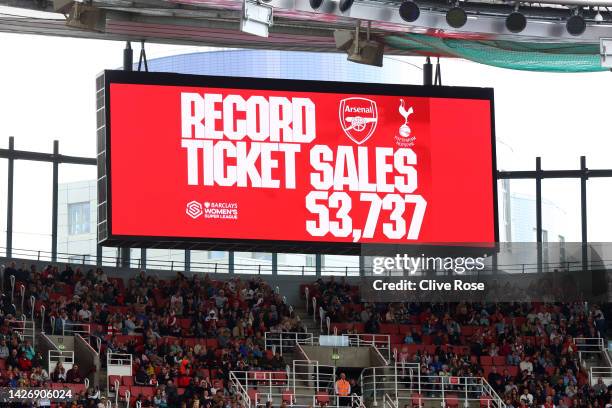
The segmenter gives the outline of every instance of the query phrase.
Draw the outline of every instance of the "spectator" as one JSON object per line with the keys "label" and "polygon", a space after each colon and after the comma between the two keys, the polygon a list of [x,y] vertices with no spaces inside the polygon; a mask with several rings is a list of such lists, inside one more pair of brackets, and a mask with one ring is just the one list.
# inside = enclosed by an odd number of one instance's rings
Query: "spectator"
{"label": "spectator", "polygon": [[79,368],[77,364],[74,364],[72,368],[67,371],[66,376],[66,382],[69,383],[83,383],[83,378],[80,372]]}

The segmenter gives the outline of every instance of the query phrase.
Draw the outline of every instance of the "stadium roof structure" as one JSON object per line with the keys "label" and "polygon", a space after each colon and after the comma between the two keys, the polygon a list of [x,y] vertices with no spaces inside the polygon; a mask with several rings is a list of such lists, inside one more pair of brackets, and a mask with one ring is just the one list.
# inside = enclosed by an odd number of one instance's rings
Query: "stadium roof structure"
{"label": "stadium roof structure", "polygon": [[[125,40],[237,48],[253,48],[337,52],[333,31],[339,29],[353,30],[358,20],[371,22],[373,39],[384,44],[386,55],[409,55],[457,57],[504,68],[559,72],[585,72],[608,70],[601,65],[600,42],[601,38],[612,38],[612,0],[548,0],[543,3],[510,2],[503,0],[460,1],[456,0],[416,0],[420,13],[417,19],[410,23],[401,18],[399,11],[400,1],[370,0],[323,0],[320,6],[313,10],[310,0],[271,0],[265,3],[273,8],[273,24],[269,30],[269,37],[264,38],[240,32],[243,0],[87,0],[81,3],[70,0],[0,0],[0,5],[51,12],[36,18],[0,13],[0,32],[6,32],[119,40]],[[456,6],[465,11],[468,20],[460,28],[451,27],[446,18],[448,11]],[[507,16],[517,11],[526,17],[526,26],[519,32],[512,32],[506,25]],[[567,30],[567,21],[573,16],[579,16],[585,30],[573,35]],[[353,4],[342,12],[340,1]]]}

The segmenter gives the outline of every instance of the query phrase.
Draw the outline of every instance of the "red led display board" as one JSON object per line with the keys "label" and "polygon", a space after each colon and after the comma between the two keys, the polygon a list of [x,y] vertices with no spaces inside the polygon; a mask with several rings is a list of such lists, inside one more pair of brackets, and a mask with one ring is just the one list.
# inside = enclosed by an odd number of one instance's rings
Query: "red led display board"
{"label": "red led display board", "polygon": [[357,253],[363,244],[403,245],[493,245],[497,239],[493,107],[493,90],[477,88],[429,87],[215,77],[106,71],[99,83],[99,110],[100,192],[100,240],[105,244],[143,246],[155,242],[157,246],[300,252]]}

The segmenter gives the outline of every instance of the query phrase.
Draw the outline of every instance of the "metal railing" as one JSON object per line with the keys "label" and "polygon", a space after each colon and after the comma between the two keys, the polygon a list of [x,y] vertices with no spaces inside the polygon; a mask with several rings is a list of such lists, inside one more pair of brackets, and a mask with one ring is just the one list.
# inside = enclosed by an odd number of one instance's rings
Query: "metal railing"
{"label": "metal railing", "polygon": [[310,390],[316,393],[323,392],[328,392],[332,391],[336,380],[336,367],[327,365],[320,364],[318,361],[306,360],[294,360],[292,363],[292,380],[291,382],[294,393],[296,393],[300,390]]}
{"label": "metal railing", "polygon": [[312,333],[292,332],[265,332],[264,337],[266,349],[271,350],[275,353],[278,352],[282,357],[283,353],[294,351],[298,344],[305,345],[315,345],[315,339]]}
{"label": "metal railing", "polygon": [[612,385],[612,367],[589,367],[589,380],[591,385],[595,385],[599,379],[603,379],[602,380],[606,386]]}
{"label": "metal railing", "polygon": [[595,337],[593,338],[574,338],[574,343],[577,349],[580,361],[583,362],[592,356],[603,355],[602,358],[608,367],[612,367],[612,361],[610,357],[607,349],[606,344],[604,339],[600,337]]}
{"label": "metal railing", "polygon": [[383,407],[386,408],[398,408],[397,401],[396,401],[388,395],[390,394],[384,394],[383,399]]}
{"label": "metal railing", "polygon": [[[299,345],[319,345],[319,337],[315,336],[311,333],[293,332],[266,332],[264,336],[266,349],[278,352],[283,356],[283,352],[292,351]],[[391,360],[391,350],[390,335],[382,334],[341,334],[342,337],[348,338],[347,344],[351,347],[374,347],[384,361],[389,364]]]}
{"label": "metal railing", "polygon": [[[230,371],[230,383],[232,388],[244,403],[245,407],[254,408],[260,406],[264,406],[271,401],[275,403],[282,401],[293,407],[300,407],[317,406],[319,400],[327,400],[327,406],[340,406],[339,397],[334,394],[333,387],[335,379],[335,367],[321,365],[316,362],[294,360],[292,363],[293,371],[288,365],[285,371]],[[364,408],[362,398],[354,394],[351,398],[351,406],[355,408]]]}
{"label": "metal railing", "polygon": [[74,364],[74,351],[50,350],[48,352],[48,366],[47,368],[49,373],[53,373],[58,363],[61,363],[64,367],[66,373]]}
{"label": "metal railing", "polygon": [[[22,260],[34,260],[45,262],[79,265],[101,265],[107,267],[121,267],[121,255],[102,255],[98,258],[96,254],[79,254],[58,252],[55,261],[50,251],[12,248],[11,259]],[[230,269],[239,274],[271,274],[273,266],[271,260],[265,260],[249,259],[249,263],[232,263],[232,269],[228,258],[217,261],[189,261],[189,268],[190,272],[211,273],[227,273]],[[320,270],[320,276],[359,276],[363,273],[372,274],[373,268],[368,266],[362,267],[357,265],[337,266],[321,265]],[[146,261],[146,269],[155,270],[185,271],[187,267],[186,261],[159,259],[148,257]],[[294,265],[278,264],[275,272],[280,275],[309,276],[317,275],[316,267],[309,265]],[[536,263],[518,263],[514,264],[498,264],[496,271],[503,271],[507,273],[536,273],[540,271]],[[583,271],[583,265],[581,261],[574,261],[546,262],[542,263],[542,270],[577,271]],[[612,260],[603,260],[589,261],[587,265],[588,269],[601,269],[612,268]],[[132,260],[130,267],[136,269],[142,269],[141,258]],[[494,272],[491,266],[487,266],[477,273],[485,275]],[[0,247],[0,253],[6,253],[7,247]]]}
{"label": "metal railing", "polygon": [[242,384],[240,380],[235,371],[231,371],[229,375],[230,388],[235,394],[239,396],[241,406],[246,407],[251,407],[251,402],[250,398],[248,394],[248,383]]}
{"label": "metal railing", "polygon": [[475,401],[481,403],[486,402],[487,407],[503,408],[507,407],[503,401],[486,381],[480,377],[463,377],[431,375],[422,375],[417,363],[397,364],[390,366],[364,368],[360,379],[364,399],[371,400],[375,407],[380,401],[386,406],[385,400],[391,398],[397,407],[406,404],[423,406],[425,401],[439,402],[444,405],[462,401],[462,405],[467,406],[471,402]]}
{"label": "metal railing", "polygon": [[9,326],[12,331],[18,335],[21,340],[29,340],[34,347],[35,345],[35,325],[34,321],[26,319],[24,314],[21,319],[15,319],[7,321]]}

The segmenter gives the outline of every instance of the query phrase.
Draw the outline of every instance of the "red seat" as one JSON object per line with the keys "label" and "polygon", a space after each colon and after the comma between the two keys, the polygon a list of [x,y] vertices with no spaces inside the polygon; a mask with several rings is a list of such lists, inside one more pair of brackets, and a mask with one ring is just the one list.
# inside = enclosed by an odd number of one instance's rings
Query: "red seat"
{"label": "red seat", "polygon": [[155,395],[156,391],[156,387],[148,387],[144,386],[146,387],[140,387],[142,395],[145,397],[150,399],[151,398]]}
{"label": "red seat", "polygon": [[251,403],[257,403],[258,401],[258,392],[256,389],[252,389],[252,387],[250,390],[249,388],[247,393],[251,401]]}
{"label": "red seat", "polygon": [[134,377],[128,376],[123,376],[122,375],[121,380],[122,385],[126,386],[130,386],[134,385],[133,378]]}
{"label": "red seat", "polygon": [[480,398],[480,407],[482,408],[487,407],[487,408],[491,407],[492,398],[488,395],[482,395]]}
{"label": "red seat", "polygon": [[455,407],[458,408],[459,406],[459,401],[457,396],[453,394],[447,394],[445,398],[446,407],[449,408]]}
{"label": "red seat", "polygon": [[420,408],[423,406],[422,399],[422,395],[418,393],[413,393],[412,396],[411,401],[412,407],[416,407]]}
{"label": "red seat", "polygon": [[398,325],[395,324],[383,323],[381,324],[380,325],[380,333],[383,334],[399,334]]}
{"label": "red seat", "polygon": [[503,366],[506,364],[506,360],[504,356],[496,356],[494,357],[493,358],[493,365],[497,366],[498,367]]}
{"label": "red seat", "polygon": [[289,389],[288,388],[284,390],[282,394],[282,401],[290,405],[293,405],[294,400],[294,396],[293,392]]}
{"label": "red seat", "polygon": [[121,377],[117,375],[110,375],[108,376],[109,388],[112,391],[116,390],[115,389],[115,385],[118,380],[120,385],[121,383]]}
{"label": "red seat", "polygon": [[279,371],[281,372],[273,372],[272,374],[272,378],[275,383],[280,384],[284,384],[287,380],[287,373],[283,371]]}
{"label": "red seat", "polygon": [[316,402],[319,404],[329,404],[330,400],[329,394],[328,393],[323,391],[318,391],[315,397]]}
{"label": "red seat", "polygon": [[69,388],[70,388],[73,394],[80,394],[84,392],[85,390],[85,385],[83,384],[69,384]]}
{"label": "red seat", "polygon": [[481,356],[480,359],[481,365],[486,366],[492,366],[493,364],[493,358],[490,356]]}

